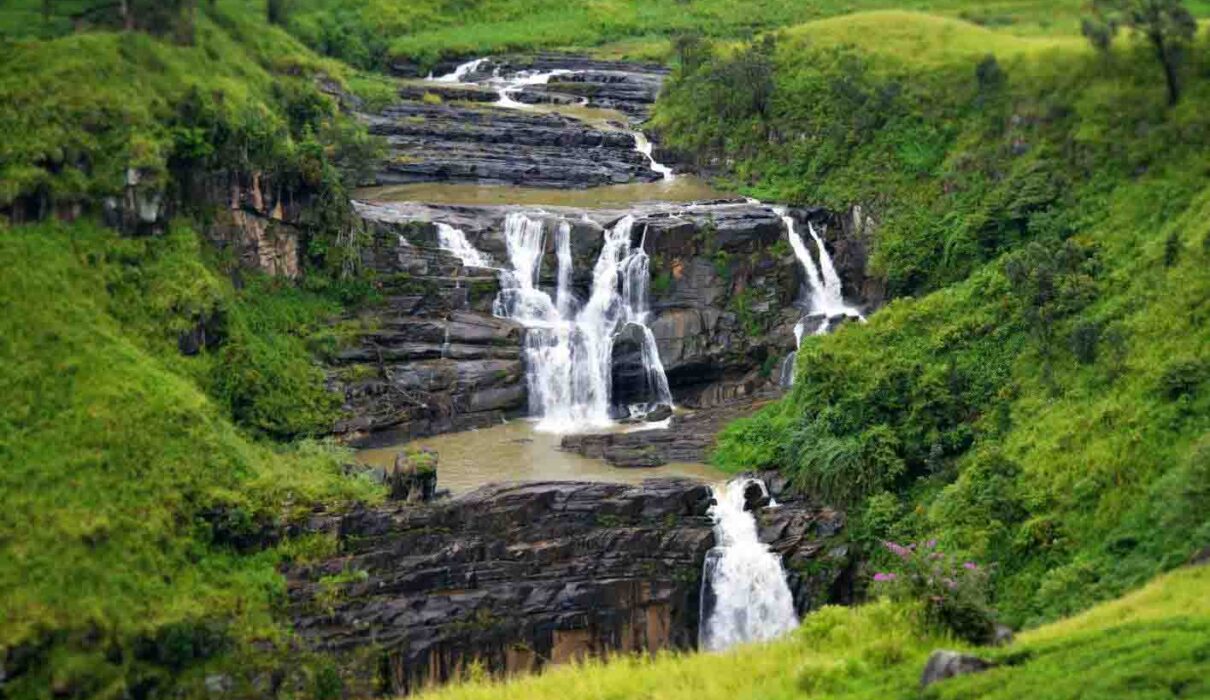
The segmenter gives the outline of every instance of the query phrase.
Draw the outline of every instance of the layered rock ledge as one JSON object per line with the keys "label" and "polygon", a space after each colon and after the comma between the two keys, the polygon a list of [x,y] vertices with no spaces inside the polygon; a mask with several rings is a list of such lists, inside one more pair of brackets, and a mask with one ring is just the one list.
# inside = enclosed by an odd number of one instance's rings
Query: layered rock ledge
{"label": "layered rock ledge", "polygon": [[[489,485],[462,497],[425,506],[393,505],[355,511],[339,518],[318,518],[317,526],[338,532],[340,555],[322,563],[288,571],[289,596],[296,629],[309,646],[344,658],[349,676],[384,693],[404,693],[460,677],[473,662],[496,674],[532,671],[585,656],[695,647],[699,623],[703,562],[715,539],[708,512],[712,490],[689,479],[656,479],[639,486],[580,482],[544,482]],[[781,505],[756,511],[761,539],[783,558],[798,612],[847,599],[849,559],[844,546],[830,544],[843,525],[843,516],[831,510],[812,508],[785,491],[784,481],[769,484]]]}

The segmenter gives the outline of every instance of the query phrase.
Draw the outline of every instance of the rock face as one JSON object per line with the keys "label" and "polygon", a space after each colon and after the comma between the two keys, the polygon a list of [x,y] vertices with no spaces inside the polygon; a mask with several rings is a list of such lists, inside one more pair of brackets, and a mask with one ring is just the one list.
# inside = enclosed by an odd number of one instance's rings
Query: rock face
{"label": "rock face", "polygon": [[439,249],[408,243],[405,234],[421,242],[436,238],[430,224],[371,222],[372,243],[363,250],[363,263],[375,272],[385,300],[380,306],[342,324],[351,339],[329,362],[329,386],[344,397],[344,417],[334,430],[358,446],[387,445],[416,437],[497,424],[526,410],[526,394],[520,348],[522,329],[518,324],[491,316],[490,309],[499,287],[494,271],[466,267],[454,256]]}
{"label": "rock face", "polygon": [[653,467],[671,463],[706,462],[716,443],[717,434],[727,423],[756,411],[762,405],[778,397],[776,390],[767,388],[750,395],[713,405],[709,409],[673,415],[668,429],[569,435],[563,437],[561,443],[563,449],[573,451],[590,458],[602,459],[617,467]]}
{"label": "rock face", "polygon": [[[526,104],[562,104],[611,109],[623,113],[622,121],[645,119],[659,91],[666,71],[660,67],[591,59],[574,55],[549,53],[522,57],[493,57],[462,78],[466,84],[424,82],[405,85],[399,95],[409,101],[396,103],[377,114],[363,116],[371,132],[386,137],[392,155],[378,172],[379,185],[424,182],[467,182],[559,188],[576,188],[658,180],[661,176],[650,168],[646,157],[635,150],[635,137],[622,124],[591,126],[582,121],[550,113],[491,106],[500,96],[492,80],[515,75],[520,71],[575,71],[554,76],[545,84],[526,85],[509,91],[509,100]],[[438,66],[438,73],[454,69],[453,64]]]}
{"label": "rock face", "polygon": [[[563,482],[489,485],[460,498],[420,507],[394,505],[354,512],[326,524],[339,532],[341,555],[323,564],[289,571],[289,592],[296,628],[308,645],[346,658],[352,676],[384,693],[404,693],[459,677],[473,661],[499,674],[529,671],[586,656],[621,651],[693,648],[696,643],[703,562],[715,539],[708,513],[710,488],[689,480],[661,479],[639,485]],[[845,598],[847,553],[825,543],[842,527],[842,516],[789,499],[778,508],[757,510],[761,536],[785,560],[799,612]],[[331,576],[343,573],[347,583],[333,584]]]}
{"label": "rock face", "polygon": [[926,688],[933,684],[946,679],[958,676],[982,672],[994,667],[994,664],[981,658],[955,651],[945,650],[937,650],[930,655],[920,680],[920,688]]}
{"label": "rock face", "polygon": [[646,157],[635,150],[635,138],[626,131],[592,128],[577,120],[558,115],[487,106],[480,107],[403,103],[387,108],[382,114],[365,117],[371,133],[384,136],[392,153],[378,172],[378,184],[400,184],[420,182],[469,182],[555,188],[576,188],[657,180],[661,176],[650,168]]}

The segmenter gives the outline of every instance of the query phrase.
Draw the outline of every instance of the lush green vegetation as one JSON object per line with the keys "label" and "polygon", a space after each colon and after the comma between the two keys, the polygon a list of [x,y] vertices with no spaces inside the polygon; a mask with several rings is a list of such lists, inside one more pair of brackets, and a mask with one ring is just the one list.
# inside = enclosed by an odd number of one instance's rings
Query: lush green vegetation
{"label": "lush green vegetation", "polygon": [[[305,439],[328,431],[338,408],[315,359],[340,341],[327,324],[346,302],[364,295],[358,284],[341,276],[348,268],[346,186],[356,183],[376,146],[317,84],[323,79],[356,92],[382,92],[383,83],[313,54],[282,30],[266,25],[262,9],[243,2],[204,3],[196,9],[139,1],[135,29],[119,32],[108,15],[115,2],[15,2],[0,8],[0,126],[7,135],[0,149],[0,308],[0,520],[0,640],[5,696],[143,697],[187,684],[200,691],[204,674],[219,671],[233,688],[249,695],[290,657],[291,686],[309,694],[311,661],[298,656],[283,621],[281,561],[330,549],[327,539],[283,540],[286,526],[309,514],[313,505],[377,498],[381,488],[344,474],[345,450]],[[303,283],[249,274],[203,239],[217,202],[190,197],[197,184],[213,173],[259,178],[306,201]],[[121,199],[135,170],[139,188],[160,192],[178,216],[155,235],[127,237],[93,223],[109,197]],[[14,221],[59,217],[76,222],[9,226]],[[89,30],[72,33],[73,17]]]}
{"label": "lush green vegetation", "polygon": [[[310,442],[280,448],[252,440],[231,422],[222,389],[207,397],[208,386],[243,381],[229,376],[225,364],[238,361],[238,373],[259,373],[256,383],[243,389],[257,405],[266,384],[270,401],[279,393],[306,396],[291,385],[312,362],[295,333],[325,308],[297,292],[274,295],[261,280],[238,292],[204,260],[197,235],[183,225],[156,239],[125,239],[93,225],[46,225],[0,229],[0,302],[5,310],[0,323],[0,388],[5,408],[0,414],[0,584],[0,648],[21,648],[6,668],[14,698],[55,688],[81,695],[119,694],[202,665],[255,657],[248,645],[253,639],[284,650],[287,641],[272,615],[284,585],[274,566],[300,544],[277,546],[281,525],[309,512],[311,504],[374,497],[376,487],[341,474],[342,452]],[[198,312],[217,308],[228,314],[220,350],[186,358],[177,350],[178,334],[197,321]],[[309,408],[269,404],[282,419]]]}
{"label": "lush green vegetation", "polygon": [[[137,17],[124,32],[113,2],[14,0],[0,8],[0,211],[18,221],[64,218],[75,222],[0,227],[0,637],[5,695],[147,696],[185,682],[198,692],[212,671],[251,696],[294,647],[281,622],[281,561],[325,551],[326,539],[281,540],[282,527],[317,504],[376,497],[377,489],[343,474],[341,450],[305,439],[329,426],[335,408],[313,359],[340,342],[326,322],[365,290],[349,278],[356,248],[344,195],[375,155],[375,145],[328,93],[348,90],[378,105],[393,97],[393,85],[312,50],[375,69],[406,60],[421,66],[498,51],[566,47],[677,61],[654,122],[667,144],[760,198],[865,210],[877,219],[872,270],[895,299],[866,324],[803,344],[792,395],[724,433],[717,461],[734,469],[774,465],[851,514],[851,534],[878,565],[881,541],[938,538],[945,550],[989,565],[994,605],[1008,623],[1038,625],[1123,593],[1210,544],[1210,91],[1210,45],[1200,36],[1179,65],[1182,98],[1170,109],[1163,69],[1146,46],[1124,39],[1099,54],[1079,34],[1082,0],[829,0],[548,2],[544,0],[129,1]],[[454,697],[908,696],[931,648],[950,643],[905,605],[880,604],[815,614],[791,641],[715,657],[682,656],[592,664],[509,685],[477,684],[447,691]],[[1135,596],[1029,633],[1007,650],[989,650],[1006,668],[930,690],[937,697],[1206,695],[1207,569],[1175,573]],[[213,213],[183,195],[214,171],[262,177],[307,200],[304,280],[297,284],[243,273],[201,239]],[[121,195],[135,179],[181,205],[159,236],[124,237],[93,222],[107,198]],[[283,692],[307,695],[332,690],[304,657]],[[208,340],[184,353],[182,340],[202,328]],[[750,312],[742,298],[732,310],[748,325]],[[1201,17],[1210,2],[1187,3]]]}
{"label": "lush green vegetation", "polygon": [[[595,47],[598,51],[638,58],[667,57],[670,38],[689,32],[720,38],[749,36],[752,32],[865,10],[908,8],[959,18],[1009,32],[1028,35],[1077,32],[1084,3],[1080,0],[999,0],[995,3],[966,0],[756,0],[740,3],[721,0],[666,1],[662,0],[609,0],[573,3],[540,0],[414,0],[405,3],[392,0],[296,0],[287,26],[313,48],[363,67],[384,68],[396,60],[415,62],[426,68],[438,60],[472,57],[493,53],[538,49]],[[1210,11],[1210,3],[1198,1],[1189,5],[1201,14]]]}
{"label": "lush green vegetation", "polygon": [[731,469],[777,466],[856,516],[856,535],[868,543],[938,537],[946,548],[995,566],[996,604],[1005,620],[1018,625],[1056,618],[1127,590],[1210,543],[1210,326],[1210,218],[1210,196],[1204,164],[1210,151],[1210,85],[1196,78],[1206,70],[1210,48],[1199,42],[1185,70],[1187,92],[1176,108],[1168,108],[1161,69],[1148,50],[1126,47],[1099,56],[1079,38],[1019,39],[951,19],[904,13],[872,13],[810,23],[753,44],[710,48],[682,42],[682,66],[656,117],[666,142],[709,163],[731,159],[730,177],[757,196],[847,209],[857,203],[878,219],[872,267],[896,299],[864,325],[806,342],[798,356],[797,385],[789,398],[725,432],[716,460]]}
{"label": "lush green vegetation", "polygon": [[672,655],[591,662],[554,670],[539,677],[503,682],[476,680],[422,696],[443,699],[649,698],[662,700],[732,698],[879,698],[1096,698],[1207,697],[1210,689],[1205,673],[1210,610],[1204,588],[1210,584],[1210,568],[1178,571],[1123,599],[1093,609],[1080,616],[1030,631],[1008,647],[973,651],[1002,665],[985,673],[948,680],[921,692],[916,685],[928,654],[937,647],[965,648],[961,645],[916,627],[909,610],[881,602],[855,608],[825,608],[813,614],[787,640],[736,649],[725,654]]}

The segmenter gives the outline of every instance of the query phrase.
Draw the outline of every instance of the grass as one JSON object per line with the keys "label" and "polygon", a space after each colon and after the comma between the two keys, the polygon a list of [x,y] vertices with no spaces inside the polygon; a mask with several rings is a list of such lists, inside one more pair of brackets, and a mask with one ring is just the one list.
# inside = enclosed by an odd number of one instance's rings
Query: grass
{"label": "grass", "polygon": [[1043,698],[1204,697],[1210,694],[1206,671],[1210,666],[1210,608],[1204,593],[1210,582],[1210,569],[1204,567],[1171,573],[1118,601],[1098,606],[1079,616],[1023,634],[1010,647],[968,650],[1002,664],[987,673],[944,681],[922,693],[916,685],[928,655],[936,648],[964,648],[952,641],[919,629],[910,612],[884,601],[851,608],[828,607],[809,615],[785,641],[742,647],[720,654],[668,654],[589,662],[553,669],[539,676],[503,681],[479,679],[421,695],[436,700],[493,700],[507,698],[648,698],[653,700],[755,698],[770,700],[781,698]]}
{"label": "grass", "polygon": [[[681,71],[655,116],[666,143],[702,158],[734,162],[726,176],[756,197],[845,209],[857,202],[877,219],[871,270],[896,299],[864,324],[806,341],[797,358],[797,385],[789,398],[724,431],[716,461],[725,468],[778,467],[854,515],[852,535],[863,542],[939,538],[947,548],[996,565],[997,607],[1012,624],[1035,624],[1084,609],[1182,563],[1210,540],[1206,488],[1210,426],[1210,286],[1204,272],[1210,259],[1210,192],[1203,163],[1210,150],[1210,86],[1200,79],[1210,47],[1202,40],[1186,68],[1186,97],[1174,110],[1166,110],[1158,67],[1147,53],[1129,44],[1104,57],[1062,38],[1013,38],[955,20],[904,13],[870,13],[825,20],[785,31],[771,49],[727,46],[694,72]],[[743,61],[768,65],[773,88],[764,114],[745,112],[734,100],[752,81],[727,67]]]}
{"label": "grass", "polygon": [[[250,639],[284,641],[273,610],[283,594],[283,582],[275,567],[290,548],[274,549],[273,527],[307,513],[312,503],[376,497],[372,485],[340,475],[343,452],[314,443],[276,446],[251,439],[204,390],[211,377],[231,371],[214,356],[181,357],[175,347],[177,328],[192,321],[194,311],[218,303],[233,317],[255,313],[261,319],[282,317],[284,307],[308,315],[308,307],[262,286],[252,287],[259,300],[246,301],[203,263],[195,234],[180,227],[161,240],[129,240],[87,224],[0,228],[0,302],[6,310],[0,322],[0,388],[6,409],[0,413],[0,602],[0,649],[25,648],[24,658],[50,654],[32,669],[7,667],[14,693],[48,687],[48,678],[73,691],[101,693],[102,687],[127,687],[165,670],[138,651],[170,629],[216,627],[229,650],[243,654]],[[290,355],[290,340],[268,324],[242,328],[228,326],[226,343],[271,342],[308,368],[310,355]],[[296,381],[292,365],[283,376],[267,371],[260,381]],[[297,331],[298,316],[285,323]],[[234,372],[258,367],[248,362]]]}
{"label": "grass", "polygon": [[[1001,0],[977,3],[966,0],[824,0],[813,2],[774,0],[740,3],[712,0],[675,3],[652,0],[603,0],[568,4],[543,0],[485,0],[453,3],[424,0],[405,4],[383,0],[340,0],[336,3],[302,0],[295,5],[289,28],[316,49],[366,67],[384,67],[397,60],[418,62],[424,70],[439,59],[463,58],[501,52],[559,48],[592,49],[614,57],[667,59],[670,37],[690,31],[717,38],[749,38],[753,33],[857,12],[908,9],[971,22],[996,30],[997,36],[1078,36],[1083,3],[1078,0]],[[1210,13],[1210,2],[1190,2],[1192,9],[1202,15]]]}

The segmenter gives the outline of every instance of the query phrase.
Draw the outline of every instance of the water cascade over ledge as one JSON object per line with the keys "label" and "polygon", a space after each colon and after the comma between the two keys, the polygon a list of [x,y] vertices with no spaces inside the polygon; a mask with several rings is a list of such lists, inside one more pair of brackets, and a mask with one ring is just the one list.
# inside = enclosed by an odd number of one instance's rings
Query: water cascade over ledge
{"label": "water cascade over ledge", "polygon": [[[516,320],[526,327],[524,351],[530,415],[539,419],[538,429],[564,433],[611,426],[615,417],[642,416],[659,405],[672,406],[671,392],[654,337],[648,324],[650,271],[643,238],[634,244],[634,217],[626,216],[604,232],[604,243],[593,270],[593,281],[588,299],[581,306],[572,289],[571,225],[560,219],[555,227],[556,279],[555,299],[539,286],[547,223],[545,216],[513,212],[506,216],[503,227],[508,263],[497,269],[502,287],[492,310],[496,316]],[[614,345],[621,333],[638,344],[646,401],[617,407],[612,400]],[[437,224],[439,245],[458,256],[466,265],[491,266],[491,261],[468,242],[463,232],[445,224]]]}
{"label": "water cascade over ledge", "polygon": [[[842,284],[831,257],[822,239],[811,222],[806,222],[820,261],[818,265],[798,231],[796,223],[785,207],[778,206],[773,209],[784,223],[789,241],[796,257],[803,269],[806,280],[805,293],[798,303],[807,311],[795,326],[794,331],[797,346],[801,347],[801,343],[806,331],[806,322],[809,316],[822,316],[823,320],[814,331],[815,336],[828,333],[830,319],[837,317],[855,318],[861,321],[866,320],[858,309],[850,305],[843,299]],[[785,387],[792,385],[794,368],[797,352],[788,355],[783,363],[780,376],[780,384]]]}
{"label": "water cascade over ledge", "polygon": [[798,624],[791,592],[779,557],[759,540],[756,520],[752,512],[745,510],[746,491],[758,487],[764,496],[768,496],[765,484],[758,479],[736,479],[714,490],[715,503],[708,511],[714,522],[716,545],[708,553],[704,562],[698,647],[707,651],[721,651],[742,643],[771,640],[794,629]]}

